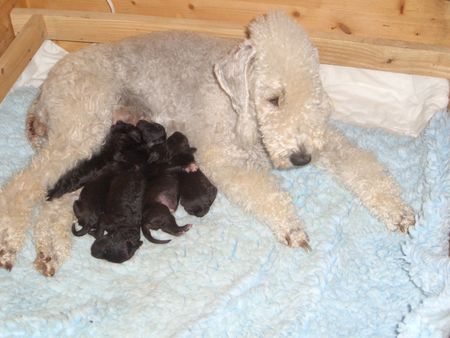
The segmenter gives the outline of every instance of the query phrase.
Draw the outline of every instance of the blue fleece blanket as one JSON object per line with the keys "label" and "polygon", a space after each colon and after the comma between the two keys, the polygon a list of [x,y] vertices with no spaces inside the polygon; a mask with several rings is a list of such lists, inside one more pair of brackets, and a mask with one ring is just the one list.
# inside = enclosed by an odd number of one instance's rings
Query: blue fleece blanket
{"label": "blue fleece blanket", "polygon": [[[312,166],[297,170],[276,172],[282,184],[291,194],[298,208],[298,214],[305,220],[313,249],[311,253],[285,247],[277,243],[268,229],[220,195],[207,216],[199,219],[189,216],[182,210],[176,211],[180,224],[193,223],[194,227],[185,235],[166,245],[156,245],[146,242],[131,260],[123,264],[114,264],[92,258],[89,250],[92,239],[88,237],[74,238],[72,255],[54,278],[44,278],[31,267],[35,255],[31,234],[11,273],[0,269],[0,337],[122,337],[339,337],[444,337],[450,333],[450,266],[448,254],[450,183],[449,163],[450,153],[450,117],[444,112],[436,115],[419,138],[395,136],[376,129],[364,129],[339,123],[338,127],[361,147],[372,150],[397,179],[404,190],[404,197],[414,208],[418,216],[417,226],[410,236],[388,232],[383,224],[373,218],[357,199],[325,173]],[[25,139],[24,124],[26,110],[37,91],[32,88],[20,88],[10,94],[0,106],[0,179],[2,183],[16,170],[24,166],[33,152]]]}

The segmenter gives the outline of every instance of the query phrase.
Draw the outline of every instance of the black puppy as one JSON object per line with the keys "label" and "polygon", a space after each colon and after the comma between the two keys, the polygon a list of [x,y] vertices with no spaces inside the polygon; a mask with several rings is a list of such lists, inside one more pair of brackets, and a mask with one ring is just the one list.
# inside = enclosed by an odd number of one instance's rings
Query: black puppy
{"label": "black puppy", "polygon": [[[93,256],[115,262],[129,259],[137,248],[136,231],[129,230],[135,228],[135,219],[124,214],[125,204],[129,206],[135,203],[142,203],[142,197],[131,199],[126,196],[132,196],[130,186],[122,193],[120,187],[124,188],[123,181],[128,179],[132,180],[143,179],[141,171],[146,173],[147,179],[140,184],[146,187],[146,224],[143,228],[143,232],[147,239],[155,243],[168,243],[152,238],[149,229],[161,229],[173,235],[179,235],[188,230],[191,226],[178,227],[169,209],[175,210],[178,202],[178,181],[174,178],[181,169],[194,162],[193,149],[189,147],[186,137],[180,133],[175,133],[165,141],[165,132],[161,133],[161,129],[147,122],[139,122],[137,127],[141,130],[146,147],[152,141],[150,152],[154,154],[151,162],[143,152],[133,152],[123,147],[117,149],[129,151],[121,155],[121,159],[117,160],[117,154],[112,154],[113,160],[104,165],[115,169],[103,170],[103,175],[85,184],[78,201],[74,202],[74,211],[83,229],[77,230],[73,224],[72,231],[75,235],[79,236],[89,233],[97,238],[91,249]],[[126,170],[124,165],[111,167],[115,160],[128,165],[128,161],[134,164],[134,171]],[[120,194],[125,196],[120,200],[113,199],[112,194]],[[156,203],[164,203],[164,208],[152,206],[152,201]],[[123,138],[126,131],[122,129],[118,137]],[[121,222],[127,226],[118,227],[117,221]],[[164,223],[154,223],[159,219],[165,219]],[[108,137],[109,142],[114,142],[114,137]],[[134,128],[127,128],[132,133]],[[153,170],[145,172],[149,167]],[[164,173],[165,169],[172,173]],[[90,164],[87,160],[85,166]],[[140,208],[133,206],[136,210]],[[118,214],[111,212],[115,210]],[[122,186],[117,183],[122,182]]]}
{"label": "black puppy", "polygon": [[[77,190],[89,182],[105,174],[117,172],[139,164],[143,157],[148,157],[148,145],[150,141],[143,142],[142,133],[140,129],[132,125],[120,121],[111,127],[110,133],[106,137],[105,142],[101,149],[89,159],[82,160],[73,168],[61,176],[54,186],[48,190],[47,199],[50,200],[58,198],[67,193]],[[158,131],[158,135],[154,136],[159,142],[159,130],[164,129],[161,125],[153,124]]]}
{"label": "black puppy", "polygon": [[199,168],[198,170],[191,172],[181,172],[179,176],[180,203],[189,214],[199,217],[206,215],[215,199],[217,194],[217,189],[203,173]]}
{"label": "black puppy", "polygon": [[101,150],[89,160],[84,160],[60,178],[54,188],[49,191],[49,199],[56,197],[84,185],[78,200],[73,204],[74,212],[82,229],[76,230],[75,224],[71,227],[74,235],[81,236],[96,229],[101,214],[104,213],[104,207],[110,184],[113,177],[130,167],[139,167],[145,164],[149,155],[149,148],[164,142],[166,137],[165,130],[161,125],[144,121],[139,121],[137,127],[121,122],[114,125],[109,133]]}
{"label": "black puppy", "polygon": [[154,243],[166,243],[171,240],[160,241],[152,237],[150,230],[161,230],[172,235],[179,236],[189,230],[193,225],[189,224],[179,227],[172,213],[177,209],[179,198],[179,177],[180,173],[192,170],[196,170],[195,159],[193,155],[196,149],[191,147],[186,136],[179,132],[174,132],[167,140],[165,146],[165,154],[162,159],[154,164],[153,171],[147,172],[147,187],[144,202],[144,207],[142,223],[142,231],[145,237],[150,241]]}
{"label": "black puppy", "polygon": [[72,233],[77,236],[82,236],[90,232],[95,231],[102,216],[104,215],[105,211],[106,200],[110,189],[111,182],[113,175],[105,174],[86,184],[83,188],[77,201],[74,202],[73,207],[74,213],[78,220],[78,224],[82,227],[80,230],[76,230],[75,222],[72,226]]}
{"label": "black puppy", "polygon": [[179,184],[177,174],[162,174],[147,181],[147,187],[144,199],[144,209],[142,219],[142,231],[144,235],[150,242],[157,243],[167,243],[171,240],[158,240],[152,237],[150,230],[161,230],[172,235],[179,236],[188,231],[193,225],[189,224],[179,227],[176,222],[175,218],[172,213],[177,209],[179,197]]}
{"label": "black puppy", "polygon": [[142,220],[142,213],[143,199],[145,192],[145,178],[139,169],[131,168],[113,177],[109,189],[106,200],[104,212],[101,216],[95,234],[96,239],[91,247],[91,252],[92,256],[112,262],[119,263],[123,262],[131,258],[142,243],[140,239],[140,228]]}
{"label": "black puppy", "polygon": [[[161,173],[155,177],[152,174],[150,180],[145,178],[141,167],[129,169],[113,177],[107,196],[105,208],[98,223],[98,228],[95,235],[96,239],[91,248],[91,254],[95,257],[118,263],[125,261],[131,258],[142,243],[140,239],[140,229],[144,222],[143,232],[147,239],[155,243],[168,243],[153,238],[148,228],[153,229],[161,229],[166,232],[177,236],[189,230],[191,226],[178,227],[173,216],[169,211],[169,207],[175,209],[178,202],[178,187],[177,180],[170,174]],[[157,166],[162,162],[165,169],[171,169],[177,167],[183,168],[194,161],[193,154],[186,137],[180,133],[176,133],[167,139],[167,154],[157,153],[158,160],[152,163]],[[163,222],[156,223],[159,218]],[[141,164],[146,162],[141,158]],[[155,200],[154,204],[148,201]],[[148,218],[152,220],[147,222]]]}

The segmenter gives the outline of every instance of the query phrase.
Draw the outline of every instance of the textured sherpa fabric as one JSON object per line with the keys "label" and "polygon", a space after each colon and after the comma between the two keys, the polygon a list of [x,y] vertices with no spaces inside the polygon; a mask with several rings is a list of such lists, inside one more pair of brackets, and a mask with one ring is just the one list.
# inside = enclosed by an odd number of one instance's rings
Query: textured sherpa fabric
{"label": "textured sherpa fabric", "polygon": [[[374,129],[365,129],[339,124],[344,133],[361,147],[372,150],[403,187],[405,200],[412,205],[418,215],[417,228],[411,231],[411,236],[388,232],[383,224],[374,219],[354,197],[324,173],[311,165],[302,169],[277,172],[282,184],[294,198],[298,213],[305,221],[313,249],[311,253],[283,246],[274,239],[269,229],[230,203],[220,193],[208,216],[199,219],[189,216],[182,210],[176,211],[180,224],[191,222],[195,225],[189,232],[166,245],[154,245],[146,241],[131,260],[123,264],[115,264],[95,259],[90,256],[91,237],[74,238],[71,257],[53,278],[45,278],[33,269],[34,249],[29,238],[12,271],[0,270],[0,337],[86,337],[167,337],[171,336],[188,337],[394,337],[399,333],[405,337],[444,337],[449,335],[450,280],[448,251],[450,174],[449,169],[450,139],[450,117],[445,113],[438,113],[419,138],[399,137]],[[33,152],[25,139],[24,125],[26,110],[36,92],[33,88],[20,88],[10,94],[0,106],[0,178],[2,183],[16,170],[24,166]]]}

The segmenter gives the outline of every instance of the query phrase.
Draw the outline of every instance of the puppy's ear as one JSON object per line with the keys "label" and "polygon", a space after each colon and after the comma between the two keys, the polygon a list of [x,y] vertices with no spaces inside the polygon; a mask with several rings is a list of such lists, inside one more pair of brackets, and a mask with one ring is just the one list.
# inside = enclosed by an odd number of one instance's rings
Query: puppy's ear
{"label": "puppy's ear", "polygon": [[256,127],[256,120],[249,110],[249,95],[248,78],[249,74],[248,67],[254,58],[255,52],[254,48],[248,40],[246,40],[214,66],[214,72],[221,87],[230,98],[232,107],[236,112],[238,116],[236,127],[236,131],[242,142],[249,143],[253,143],[256,138],[256,131],[251,130]]}

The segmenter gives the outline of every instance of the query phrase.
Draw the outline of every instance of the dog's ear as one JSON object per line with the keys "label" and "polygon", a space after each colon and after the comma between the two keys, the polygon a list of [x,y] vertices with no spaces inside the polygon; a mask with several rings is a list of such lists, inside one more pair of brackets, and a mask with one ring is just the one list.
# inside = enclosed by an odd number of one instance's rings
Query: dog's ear
{"label": "dog's ear", "polygon": [[245,112],[248,108],[248,101],[249,97],[247,73],[247,68],[255,53],[254,49],[250,43],[244,42],[235,49],[215,65],[214,71],[220,85],[230,98],[233,108],[239,113]]}
{"label": "dog's ear", "polygon": [[254,48],[248,40],[246,40],[214,66],[214,72],[221,87],[230,98],[232,106],[238,115],[236,126],[236,131],[242,142],[251,143],[255,142],[256,130],[251,130],[256,128],[256,122],[249,109],[248,67],[251,63],[255,54]]}

